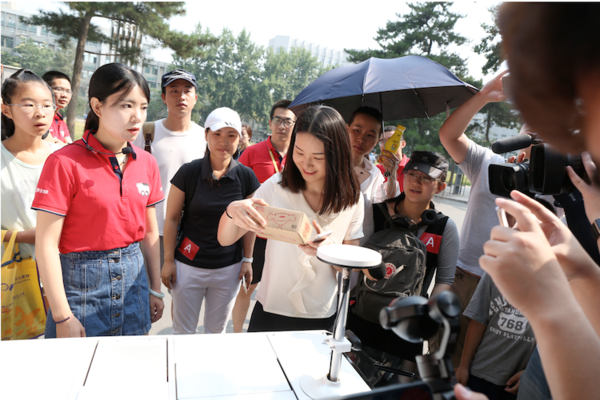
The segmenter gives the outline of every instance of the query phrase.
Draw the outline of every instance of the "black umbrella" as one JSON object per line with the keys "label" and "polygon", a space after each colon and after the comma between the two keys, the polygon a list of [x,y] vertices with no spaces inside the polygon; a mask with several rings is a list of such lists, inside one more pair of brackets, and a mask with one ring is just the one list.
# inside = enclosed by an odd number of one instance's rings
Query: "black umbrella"
{"label": "black umbrella", "polygon": [[425,57],[417,56],[406,56],[393,59],[371,58],[359,64],[344,66],[328,71],[306,87],[294,100],[289,107],[297,115],[312,104],[322,104],[334,107],[347,121],[352,112],[362,106],[374,107],[382,112],[383,120],[391,120],[415,118],[429,118],[450,108],[458,107],[476,93],[479,89],[462,81],[445,67]]}

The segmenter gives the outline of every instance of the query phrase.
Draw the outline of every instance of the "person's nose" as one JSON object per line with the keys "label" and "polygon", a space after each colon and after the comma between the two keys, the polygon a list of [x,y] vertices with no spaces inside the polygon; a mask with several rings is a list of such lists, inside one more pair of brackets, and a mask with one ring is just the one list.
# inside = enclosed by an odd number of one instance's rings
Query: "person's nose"
{"label": "person's nose", "polygon": [[363,144],[365,143],[365,137],[363,133],[359,133],[357,136],[357,142],[362,145]]}
{"label": "person's nose", "polygon": [[36,105],[34,109],[34,117],[40,119],[38,118],[43,118],[47,115],[46,114],[42,109],[41,106]]}
{"label": "person's nose", "polygon": [[147,111],[141,108],[136,108],[133,110],[135,110],[132,116],[132,120],[135,122],[137,122],[145,120],[146,112]]}

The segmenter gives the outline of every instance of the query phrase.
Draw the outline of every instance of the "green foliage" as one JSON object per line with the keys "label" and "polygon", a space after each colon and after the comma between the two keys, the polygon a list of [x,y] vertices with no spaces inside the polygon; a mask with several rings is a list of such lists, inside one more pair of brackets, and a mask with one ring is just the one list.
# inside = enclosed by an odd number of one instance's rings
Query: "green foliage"
{"label": "green foliage", "polygon": [[[185,58],[174,56],[171,68],[181,68],[195,73],[198,83],[198,101],[194,111],[205,117],[217,107],[229,107],[235,110],[246,120],[253,119],[258,122],[266,123],[269,117],[270,108],[274,102],[284,98],[292,99],[305,87],[326,70],[319,65],[317,58],[304,48],[292,48],[289,53],[263,48],[252,42],[249,34],[244,29],[236,38],[230,29],[224,29],[216,44],[208,46],[203,57]],[[195,31],[198,35],[203,33],[199,24]]]}
{"label": "green foliage", "polygon": [[[508,102],[493,102],[486,105],[480,112],[488,115],[484,124],[472,124],[469,128],[467,133],[481,132],[485,135],[484,145],[491,145],[489,137],[489,131],[492,124],[506,128],[518,128],[521,124],[518,113],[513,110]],[[485,74],[493,73],[499,69],[502,62],[501,44],[501,38],[497,24],[490,25],[483,23],[480,25],[484,28],[486,35],[479,44],[474,47],[475,52],[486,57],[486,63],[482,68],[482,72]],[[499,6],[498,5],[487,10],[493,15],[494,21],[497,21]]]}
{"label": "green foliage", "polygon": [[[395,58],[410,55],[417,55],[424,56],[441,64],[457,75],[460,79],[477,87],[481,87],[481,81],[477,81],[468,75],[466,61],[456,53],[450,50],[450,46],[459,46],[465,44],[468,39],[455,32],[455,23],[464,16],[449,11],[452,3],[436,2],[426,3],[409,3],[410,12],[406,14],[396,14],[399,20],[393,21],[388,21],[385,28],[379,29],[375,38],[380,48],[373,50],[345,50],[351,55],[350,60],[354,62],[361,62],[371,57],[388,58]],[[386,125],[392,125],[401,124],[407,128],[404,135],[407,145],[403,152],[408,155],[417,150],[425,150],[436,151],[448,155],[439,140],[439,130],[447,116],[443,113],[428,119],[412,119],[393,121],[386,121]]]}
{"label": "green foliage", "polygon": [[146,36],[157,40],[163,47],[167,47],[175,51],[180,57],[188,57],[201,55],[203,46],[212,43],[217,39],[209,35],[187,35],[169,28],[168,20],[175,16],[185,15],[185,2],[64,2],[68,10],[61,10],[57,12],[40,10],[38,15],[31,17],[32,24],[45,26],[51,31],[60,37],[62,43],[68,42],[71,38],[80,39],[81,26],[86,23],[85,17],[110,19],[114,21],[118,27],[128,28],[136,40],[133,44],[123,44],[116,36],[112,38],[103,34],[99,26],[90,20],[85,41],[108,43],[112,45],[113,54],[118,56],[121,61],[131,63],[141,63],[143,52],[140,46],[142,36]]}
{"label": "green foliage", "polygon": [[[483,22],[481,26],[487,34],[482,38],[480,43],[476,45],[473,49],[477,54],[484,55],[487,60],[485,64],[482,68],[482,72],[486,75],[495,71],[498,70],[502,62],[501,39],[497,24],[489,25]],[[497,21],[499,6],[498,5],[487,10],[494,15],[494,21]]]}
{"label": "green foliage", "polygon": [[[50,31],[59,37],[58,42],[63,48],[67,46],[71,38],[78,39],[81,25],[84,21],[83,18],[86,13],[94,14],[98,9],[106,4],[114,4],[112,3],[71,2],[65,2],[70,12],[66,12],[62,9],[57,12],[39,10],[37,15],[30,17],[30,24],[45,26]],[[86,39],[93,42],[107,42],[111,39],[102,33],[99,27],[94,24],[90,24]]]}
{"label": "green foliage", "polygon": [[398,21],[388,21],[385,28],[379,29],[375,39],[381,49],[358,50],[346,49],[350,56],[350,62],[361,62],[371,57],[386,58],[395,58],[410,55],[419,55],[427,57],[443,65],[456,74],[462,76],[467,74],[466,61],[448,48],[452,45],[461,46],[468,40],[454,31],[456,22],[464,16],[449,11],[452,3],[440,2],[429,2],[425,3],[409,3],[408,5],[411,10],[408,14],[397,14]]}
{"label": "green foliage", "polygon": [[154,121],[168,117],[167,116],[167,110],[166,106],[162,100],[161,93],[161,89],[153,89],[151,91],[150,102],[148,106],[147,112],[147,116],[146,121]]}
{"label": "green foliage", "polygon": [[74,57],[74,48],[70,43],[65,50],[61,49],[57,51],[52,50],[45,45],[39,45],[29,38],[13,49],[13,53],[2,52],[2,60],[3,64],[16,66],[29,69],[40,76],[46,72],[52,70],[57,70],[63,72],[69,76],[72,72],[72,61]]}
{"label": "green foliage", "polygon": [[[143,52],[141,45],[143,36],[155,39],[161,46],[171,48],[179,57],[188,58],[203,55],[203,47],[216,42],[216,38],[208,34],[204,35],[200,34],[187,35],[181,32],[170,30],[168,19],[185,14],[185,2],[63,2],[67,11],[61,10],[57,12],[41,11],[30,20],[32,24],[45,26],[52,32],[58,35],[63,46],[73,38],[78,42],[74,59],[72,84],[74,93],[72,104],[76,104],[80,85],[84,48],[86,41],[110,43],[111,47],[111,56],[115,56],[118,61],[131,64],[141,64],[143,60]],[[110,37],[103,34],[98,25],[92,22],[94,18],[102,18],[112,20],[115,24],[114,34]],[[76,109],[70,105],[68,112],[68,129],[73,132]],[[122,31],[127,40],[116,34]]]}

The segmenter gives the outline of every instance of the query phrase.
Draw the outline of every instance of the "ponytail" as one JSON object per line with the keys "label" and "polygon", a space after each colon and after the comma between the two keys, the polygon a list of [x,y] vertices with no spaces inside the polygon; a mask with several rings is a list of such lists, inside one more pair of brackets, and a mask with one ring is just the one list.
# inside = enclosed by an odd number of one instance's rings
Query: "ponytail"
{"label": "ponytail", "polygon": [[92,130],[98,131],[99,125],[99,118],[95,113],[91,106],[91,98],[97,98],[101,103],[105,103],[110,96],[116,93],[123,92],[119,100],[125,98],[134,87],[139,86],[149,103],[150,101],[150,91],[146,79],[138,72],[131,68],[119,63],[110,63],[102,66],[95,71],[90,80],[88,94],[90,111],[88,114],[85,125],[85,131]]}

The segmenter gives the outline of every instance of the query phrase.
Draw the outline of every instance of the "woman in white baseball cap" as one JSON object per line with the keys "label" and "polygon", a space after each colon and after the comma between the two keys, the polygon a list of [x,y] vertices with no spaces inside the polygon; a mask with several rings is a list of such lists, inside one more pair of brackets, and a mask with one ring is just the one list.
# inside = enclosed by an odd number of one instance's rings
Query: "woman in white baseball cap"
{"label": "woman in white baseball cap", "polygon": [[168,197],[164,233],[164,244],[165,260],[161,275],[163,283],[170,289],[173,300],[173,334],[192,334],[196,332],[202,304],[205,299],[204,333],[224,333],[235,299],[240,288],[240,280],[245,277],[247,286],[252,280],[252,269],[251,260],[255,237],[253,233],[248,234],[228,246],[221,246],[216,238],[220,217],[231,202],[251,197],[258,188],[259,183],[253,171],[232,158],[238,149],[242,126],[239,115],[231,109],[225,107],[214,110],[206,119],[205,130],[207,145],[205,157],[183,165],[171,180],[172,186]]}

